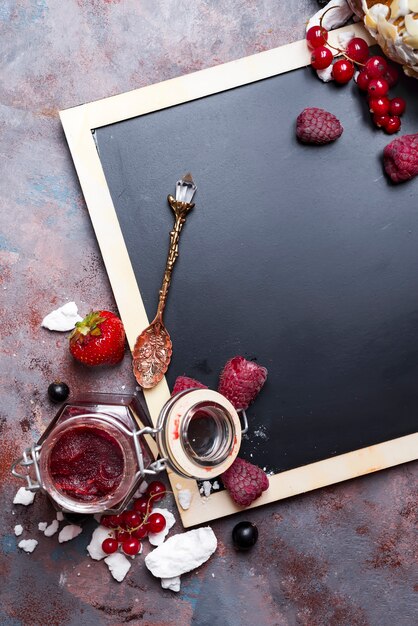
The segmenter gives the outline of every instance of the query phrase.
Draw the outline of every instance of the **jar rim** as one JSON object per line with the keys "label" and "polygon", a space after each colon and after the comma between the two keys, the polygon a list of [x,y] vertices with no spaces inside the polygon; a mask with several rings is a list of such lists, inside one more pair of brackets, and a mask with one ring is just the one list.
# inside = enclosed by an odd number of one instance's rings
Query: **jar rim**
{"label": "jar rim", "polygon": [[[218,476],[228,469],[237,456],[241,442],[241,426],[238,414],[236,410],[226,397],[212,390],[206,389],[194,389],[181,392],[172,397],[163,407],[158,418],[157,427],[159,431],[157,435],[157,443],[162,454],[173,471],[187,478],[209,480]],[[213,455],[200,455],[193,451],[188,440],[188,429],[195,407],[212,409],[216,407],[219,419],[225,427],[223,430],[224,440]]]}

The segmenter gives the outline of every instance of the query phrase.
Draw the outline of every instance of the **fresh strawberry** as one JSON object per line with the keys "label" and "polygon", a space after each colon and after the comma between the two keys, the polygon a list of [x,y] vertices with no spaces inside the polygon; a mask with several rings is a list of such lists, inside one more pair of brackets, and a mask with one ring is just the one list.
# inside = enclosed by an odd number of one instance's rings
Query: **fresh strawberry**
{"label": "fresh strawberry", "polygon": [[248,506],[256,499],[269,487],[269,481],[263,470],[256,466],[240,458],[236,458],[232,465],[229,468],[221,477],[225,487],[234,501],[241,506]]}
{"label": "fresh strawberry", "polygon": [[195,388],[203,389],[207,388],[207,386],[192,378],[185,376],[180,376],[176,378],[176,380],[171,395],[173,396],[178,393],[185,390]]}
{"label": "fresh strawberry", "polygon": [[267,369],[241,356],[236,356],[228,361],[225,365],[221,373],[218,391],[228,399],[234,406],[238,410],[246,410],[250,404],[255,398],[261,389],[265,382],[267,377]]}
{"label": "fresh strawberry", "polygon": [[384,148],[384,167],[386,172],[393,182],[398,183],[412,178],[418,175],[418,133],[413,135],[405,135],[395,139]]}
{"label": "fresh strawberry", "polygon": [[119,362],[123,359],[125,346],[125,331],[121,320],[114,314],[108,311],[96,311],[88,314],[81,322],[77,322],[74,330],[70,336],[69,345],[70,352],[75,359],[88,366],[107,365],[113,365]]}
{"label": "fresh strawberry", "polygon": [[297,118],[296,125],[296,134],[300,141],[311,144],[325,144],[334,141],[340,137],[343,131],[343,128],[337,117],[325,110],[314,107],[304,108]]}

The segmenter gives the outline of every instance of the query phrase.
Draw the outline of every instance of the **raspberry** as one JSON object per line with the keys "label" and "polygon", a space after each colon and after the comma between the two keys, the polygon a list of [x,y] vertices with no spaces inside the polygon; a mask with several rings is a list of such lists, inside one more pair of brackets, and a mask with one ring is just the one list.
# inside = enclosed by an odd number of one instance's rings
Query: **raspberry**
{"label": "raspberry", "polygon": [[384,166],[386,172],[393,182],[398,183],[412,178],[418,174],[418,133],[413,135],[405,135],[394,140],[385,147],[383,156]]}
{"label": "raspberry", "polygon": [[269,487],[269,482],[267,477],[263,470],[256,466],[240,458],[236,458],[230,467],[222,476],[222,480],[225,487],[234,501],[241,506],[248,506],[256,499]]}
{"label": "raspberry", "polygon": [[265,382],[267,377],[267,369],[241,356],[236,356],[228,361],[221,372],[218,391],[228,399],[237,410],[246,410],[250,404],[258,394]]}
{"label": "raspberry", "polygon": [[205,389],[207,388],[207,386],[192,378],[184,376],[180,376],[176,378],[176,380],[172,392],[171,396],[173,396],[181,391],[194,388]]}
{"label": "raspberry", "polygon": [[303,110],[299,115],[296,122],[296,134],[300,141],[306,143],[321,144],[325,144],[333,141],[340,137],[343,131],[343,127],[337,118],[332,114],[322,109],[314,107],[310,107]]}

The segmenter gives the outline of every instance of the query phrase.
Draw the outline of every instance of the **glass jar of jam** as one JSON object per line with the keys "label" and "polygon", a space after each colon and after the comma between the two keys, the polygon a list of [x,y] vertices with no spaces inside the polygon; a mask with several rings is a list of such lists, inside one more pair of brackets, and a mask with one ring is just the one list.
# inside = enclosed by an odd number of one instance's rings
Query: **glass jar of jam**
{"label": "glass jar of jam", "polygon": [[40,490],[46,493],[57,507],[67,512],[83,514],[104,513],[118,513],[124,509],[147,475],[154,475],[166,468],[186,478],[209,479],[218,476],[226,470],[237,456],[241,441],[241,426],[239,416],[230,402],[219,393],[206,389],[185,390],[169,399],[162,408],[155,428],[145,424],[150,423],[143,398],[138,394],[131,396],[100,394],[90,394],[77,401],[63,405],[37,443],[26,449],[20,459],[13,464],[12,474],[26,481],[26,488],[32,491]]}

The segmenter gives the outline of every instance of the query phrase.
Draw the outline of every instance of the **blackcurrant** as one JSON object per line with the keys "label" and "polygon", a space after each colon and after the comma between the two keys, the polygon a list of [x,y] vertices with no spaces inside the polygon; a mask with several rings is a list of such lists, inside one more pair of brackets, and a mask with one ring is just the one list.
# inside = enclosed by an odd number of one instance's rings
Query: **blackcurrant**
{"label": "blackcurrant", "polygon": [[256,525],[252,523],[247,521],[243,521],[236,524],[232,531],[232,538],[233,544],[236,549],[244,551],[249,549],[254,546],[257,541],[258,537],[258,530]]}
{"label": "blackcurrant", "polygon": [[70,390],[68,386],[65,382],[55,381],[48,386],[48,396],[52,402],[57,403],[63,402],[69,397]]}

